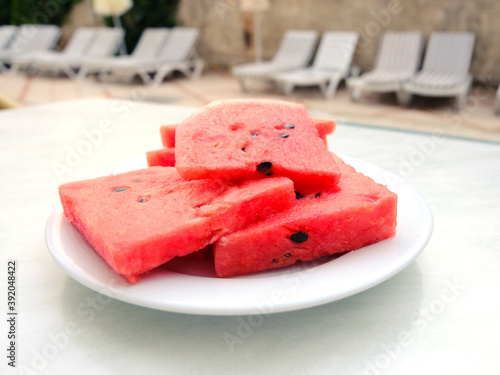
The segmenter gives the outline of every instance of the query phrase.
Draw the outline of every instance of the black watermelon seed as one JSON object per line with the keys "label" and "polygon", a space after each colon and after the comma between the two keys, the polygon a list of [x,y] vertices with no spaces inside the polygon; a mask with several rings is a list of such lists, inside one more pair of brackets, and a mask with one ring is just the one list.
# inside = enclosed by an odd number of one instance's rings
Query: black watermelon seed
{"label": "black watermelon seed", "polygon": [[137,201],[140,203],[144,203],[148,201],[148,199],[144,197],[142,197]]}
{"label": "black watermelon seed", "polygon": [[298,200],[304,197],[300,192],[296,191],[295,190],[296,199]]}
{"label": "black watermelon seed", "polygon": [[295,126],[292,124],[287,124],[283,127],[286,129],[294,129]]}
{"label": "black watermelon seed", "polygon": [[273,172],[269,172],[265,175],[267,176],[271,176],[275,174]]}
{"label": "black watermelon seed", "polygon": [[124,191],[128,189],[127,187],[118,187],[112,190],[114,192],[120,192]]}
{"label": "black watermelon seed", "polygon": [[142,181],[139,179],[135,179],[131,181],[135,183],[139,183]]}
{"label": "black watermelon seed", "polygon": [[257,137],[258,136],[258,132],[254,132],[250,135],[253,137]]}
{"label": "black watermelon seed", "polygon": [[287,138],[290,136],[286,133],[280,133],[278,136],[281,138]]}
{"label": "black watermelon seed", "polygon": [[265,161],[257,165],[257,171],[261,173],[265,173],[270,172],[270,171],[272,167],[272,162],[268,161]]}
{"label": "black watermelon seed", "polygon": [[286,257],[290,257],[293,255],[291,253],[287,253],[283,255]]}
{"label": "black watermelon seed", "polygon": [[240,149],[244,152],[246,152],[248,150],[245,148]]}
{"label": "black watermelon seed", "polygon": [[290,239],[295,243],[302,243],[308,240],[308,234],[304,232],[300,231],[298,231],[296,232],[290,236]]}
{"label": "black watermelon seed", "polygon": [[272,259],[271,262],[274,263],[279,263],[279,260],[277,259]]}
{"label": "black watermelon seed", "polygon": [[319,198],[321,194],[322,193],[318,193],[314,196],[317,198]]}

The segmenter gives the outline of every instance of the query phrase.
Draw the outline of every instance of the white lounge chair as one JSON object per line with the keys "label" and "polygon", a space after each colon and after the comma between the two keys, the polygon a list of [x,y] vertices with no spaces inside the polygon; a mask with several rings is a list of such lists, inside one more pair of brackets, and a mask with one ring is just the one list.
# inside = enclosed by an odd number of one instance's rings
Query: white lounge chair
{"label": "white lounge chair", "polygon": [[196,77],[200,75],[204,64],[202,60],[195,58],[195,48],[199,33],[198,28],[182,27],[175,27],[169,31],[163,45],[155,56],[150,58],[130,59],[119,63],[119,69],[115,66],[113,70],[114,74],[119,71],[123,75],[132,76],[136,74],[140,75],[143,80],[146,84],[161,83],[166,76],[174,71],[180,71],[189,76]]}
{"label": "white lounge chair", "polygon": [[[60,70],[64,71],[70,78],[74,78],[82,72],[81,66],[84,54],[85,56],[100,57],[110,56],[117,52],[124,36],[124,29],[113,27],[96,27],[88,31],[84,29],[82,34],[78,35],[78,39],[74,45],[72,42],[67,54],[65,49],[63,53],[56,53],[47,54],[31,53],[26,55],[26,58],[22,57],[18,58],[14,62],[18,61],[20,66],[32,65],[35,71],[38,69],[55,71]],[[80,42],[86,45],[84,49],[79,44]]]}
{"label": "white lounge chair", "polygon": [[[85,52],[85,56],[89,58],[100,58],[112,56],[117,53],[123,40],[125,33],[124,29],[117,27],[103,27],[97,29],[95,37],[89,47]],[[80,78],[86,76],[88,72],[82,65],[83,57],[77,57],[79,58],[72,59],[66,62],[66,65],[73,69],[78,71],[77,75],[71,75],[72,78],[76,77]]]}
{"label": "white lounge chair", "polygon": [[363,91],[367,91],[380,93],[395,92],[398,96],[398,100],[403,101],[405,100],[401,93],[402,84],[412,76],[417,70],[420,64],[423,45],[423,35],[419,32],[396,32],[386,32],[383,36],[377,52],[375,66],[373,70],[365,73],[358,77],[348,78],[347,83],[352,101],[359,101]]}
{"label": "white lounge chair", "polygon": [[335,93],[340,81],[349,75],[353,56],[358,38],[358,34],[354,32],[326,32],[322,37],[312,67],[305,68],[277,74],[273,76],[274,80],[281,86],[284,93],[288,95],[292,92],[295,86],[319,86],[326,98],[331,98]]}
{"label": "white lounge chair", "polygon": [[60,28],[54,25],[21,25],[10,43],[4,50],[0,51],[0,71],[5,70],[17,71],[17,67],[12,64],[13,59],[23,55],[37,51],[49,50],[53,48],[60,36],[61,32]]}
{"label": "white lounge chair", "polygon": [[[149,28],[144,30],[138,42],[133,51],[130,55],[123,56],[123,55],[104,58],[85,58],[82,63],[83,69],[87,72],[98,72],[101,79],[110,74],[124,76],[126,81],[130,81],[136,73],[141,75],[141,71],[136,69],[136,65],[145,59],[148,60],[156,57],[161,48],[164,44],[169,33],[169,29],[165,28]],[[142,79],[149,81],[150,77],[148,76]]]}
{"label": "white lounge chair", "polygon": [[204,66],[204,61],[197,55],[196,48],[199,36],[199,29],[187,27],[175,27],[170,33],[163,47],[160,52],[155,65],[156,72],[154,76],[154,82],[159,85],[164,79],[175,71],[179,71],[188,77],[197,78],[201,76]]}
{"label": "white lounge chair", "polygon": [[8,25],[4,25],[6,26],[0,26],[0,51],[6,48],[13,37],[15,33],[17,28],[14,26]]}
{"label": "white lounge chair", "polygon": [[435,97],[455,97],[459,108],[462,106],[467,97],[470,86],[473,78],[469,71],[474,45],[475,35],[470,32],[433,32],[430,37],[424,61],[422,70],[411,77],[403,86],[404,93]]}
{"label": "white lounge chair", "polygon": [[232,73],[237,77],[243,91],[248,91],[256,80],[269,80],[278,73],[295,70],[306,66],[310,61],[313,55],[318,39],[318,34],[314,31],[305,31],[291,30],[286,32],[277,51],[272,60],[265,62],[249,63],[240,65],[233,68]]}
{"label": "white lounge chair", "polygon": [[18,67],[28,69],[33,73],[42,70],[55,72],[63,70],[69,76],[74,76],[74,71],[72,68],[72,64],[82,58],[86,53],[97,34],[97,29],[89,27],[81,27],[75,31],[65,48],[61,51],[43,51],[33,52],[13,59],[13,63]]}

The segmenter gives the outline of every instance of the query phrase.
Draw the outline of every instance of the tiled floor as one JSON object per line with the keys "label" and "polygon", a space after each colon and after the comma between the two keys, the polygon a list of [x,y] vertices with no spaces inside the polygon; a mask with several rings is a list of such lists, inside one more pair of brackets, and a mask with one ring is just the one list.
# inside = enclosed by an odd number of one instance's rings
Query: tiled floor
{"label": "tiled floor", "polygon": [[[493,114],[496,87],[477,86],[472,89],[465,106],[459,113],[452,110],[453,101],[448,99],[433,99],[417,97],[409,108],[398,106],[393,95],[365,94],[360,102],[354,104],[350,101],[346,87],[342,84],[334,98],[329,100],[325,100],[317,88],[299,88],[287,99],[304,103],[315,117],[330,117],[342,122],[354,123],[444,134],[468,138],[500,142],[500,117]],[[93,76],[81,81],[73,81],[65,77],[56,77],[40,75],[29,77],[23,73],[12,75],[0,74],[0,94],[13,100],[22,106],[28,106],[64,100],[93,97],[118,98],[191,106],[200,106],[218,99],[259,97],[260,98],[284,98],[269,84],[258,84],[250,94],[241,92],[237,82],[230,74],[223,72],[206,72],[201,79],[191,80],[181,76],[170,79],[160,85],[149,87],[136,80],[130,85],[111,80],[99,82]]]}

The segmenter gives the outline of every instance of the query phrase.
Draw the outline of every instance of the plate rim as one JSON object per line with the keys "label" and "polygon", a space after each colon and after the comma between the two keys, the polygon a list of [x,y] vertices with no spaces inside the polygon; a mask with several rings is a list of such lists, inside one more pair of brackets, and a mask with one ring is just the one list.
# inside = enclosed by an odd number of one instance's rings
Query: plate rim
{"label": "plate rim", "polygon": [[[404,256],[397,258],[396,266],[374,277],[356,285],[351,285],[337,292],[303,300],[295,298],[286,300],[282,303],[274,304],[272,310],[264,311],[251,303],[244,305],[216,304],[200,306],[199,300],[175,301],[162,299],[155,301],[140,294],[148,291],[148,287],[153,288],[164,278],[169,277],[171,282],[190,283],[191,279],[203,279],[213,286],[224,289],[245,286],[250,280],[254,287],[261,288],[264,296],[269,290],[283,284],[283,274],[272,275],[273,270],[269,271],[271,275],[253,278],[239,277],[225,279],[221,278],[211,278],[194,276],[162,270],[162,278],[152,283],[147,279],[142,280],[136,284],[130,286],[124,279],[113,285],[107,285],[101,281],[91,277],[62,249],[61,239],[62,233],[56,228],[64,219],[60,202],[53,208],[47,220],[45,230],[45,241],[51,255],[67,274],[81,284],[95,291],[112,298],[143,307],[164,311],[188,314],[226,316],[266,314],[283,312],[304,309],[337,301],[365,291],[395,276],[412,263],[424,249],[432,235],[434,224],[432,212],[429,205],[418,191],[401,177],[380,167],[360,159],[339,155],[345,162],[352,165],[355,169],[379,182],[364,170],[369,169],[372,173],[382,173],[401,185],[415,201],[416,205],[420,208],[420,216],[428,225],[420,228],[419,236],[415,238],[410,250],[404,253]],[[398,241],[398,229],[396,229],[396,236],[366,247],[381,247],[389,241]],[[359,252],[367,249],[363,248],[349,253],[339,258],[358,256]],[[398,193],[398,228],[400,224],[400,198]],[[97,257],[108,267],[104,260],[95,251],[92,255]],[[309,269],[318,271],[324,264]],[[309,288],[310,281],[300,286]],[[116,280],[122,276],[116,274],[112,280]],[[295,275],[294,271],[288,275]],[[282,283],[277,282],[281,278]]]}

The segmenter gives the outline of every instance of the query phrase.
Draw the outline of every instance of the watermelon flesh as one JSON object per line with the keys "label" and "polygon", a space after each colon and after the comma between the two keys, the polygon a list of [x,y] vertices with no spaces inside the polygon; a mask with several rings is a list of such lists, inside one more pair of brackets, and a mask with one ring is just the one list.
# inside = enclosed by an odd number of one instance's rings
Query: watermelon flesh
{"label": "watermelon flesh", "polygon": [[175,147],[175,135],[177,124],[171,124],[167,125],[164,125],[160,127],[160,134],[161,138],[162,146],[167,147]]}
{"label": "watermelon flesh", "polygon": [[[325,142],[325,145],[327,145],[327,135],[333,133],[336,128],[336,121],[328,119],[312,118],[312,121],[318,132],[319,137]],[[160,134],[161,138],[162,146],[171,148],[175,147],[175,133],[177,124],[171,124],[167,125],[162,125],[160,128]]]}
{"label": "watermelon flesh", "polygon": [[132,283],[142,274],[177,256],[183,256],[201,249],[214,242],[219,238],[274,213],[291,206],[296,200],[292,181],[283,177],[275,177],[264,180],[246,181],[238,184],[213,180],[184,181],[174,168],[162,167],[153,167],[120,174],[64,184],[60,186],[59,193],[65,217],[113,269]]}
{"label": "watermelon flesh", "polygon": [[316,194],[303,195],[291,208],[221,238],[214,246],[215,268],[218,277],[228,277],[290,265],[299,260],[308,261],[332,254],[355,250],[391,237],[395,235],[397,207],[397,196],[368,177],[356,172],[351,166],[345,164],[339,157],[335,159],[342,173],[338,188]]}
{"label": "watermelon flesh", "polygon": [[332,120],[326,119],[324,119],[312,118],[313,123],[316,128],[318,132],[319,137],[324,141],[325,145],[327,145],[327,135],[332,133],[335,131],[336,127],[336,122]]}
{"label": "watermelon flesh", "polygon": [[[175,133],[177,125],[178,124],[162,125],[160,129],[161,142],[164,147],[160,149],[149,151],[146,154],[148,166],[160,166],[171,167],[175,166]],[[317,130],[319,136],[327,146],[327,135],[333,133],[336,127],[336,122],[328,119],[321,119],[313,118],[312,121]]]}
{"label": "watermelon flesh", "polygon": [[321,187],[328,188],[336,185],[340,178],[340,171],[303,105],[276,100],[236,100],[215,102],[205,107],[178,125],[175,131],[175,165],[180,175],[187,180],[202,179],[244,180],[262,178],[269,176],[284,176],[290,178],[299,187]]}
{"label": "watermelon flesh", "polygon": [[175,149],[171,147],[163,147],[163,148],[156,150],[146,152],[146,157],[149,168],[155,166],[174,167],[175,165]]}

